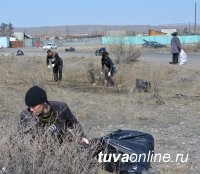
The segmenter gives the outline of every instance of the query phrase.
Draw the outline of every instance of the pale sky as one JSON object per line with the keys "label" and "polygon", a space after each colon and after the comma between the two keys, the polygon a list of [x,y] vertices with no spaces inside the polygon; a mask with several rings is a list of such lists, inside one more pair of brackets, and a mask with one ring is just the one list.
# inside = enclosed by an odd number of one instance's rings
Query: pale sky
{"label": "pale sky", "polygon": [[172,24],[183,23],[187,24],[190,22],[192,25],[194,22],[194,11],[195,1],[197,4],[197,23],[200,24],[200,0],[155,0],[153,1],[147,0],[81,0],[20,0],[16,1],[12,0],[2,0],[1,4],[0,17],[0,23],[4,22],[6,23],[10,22],[16,27],[27,27],[50,26],[73,25],[153,25]]}

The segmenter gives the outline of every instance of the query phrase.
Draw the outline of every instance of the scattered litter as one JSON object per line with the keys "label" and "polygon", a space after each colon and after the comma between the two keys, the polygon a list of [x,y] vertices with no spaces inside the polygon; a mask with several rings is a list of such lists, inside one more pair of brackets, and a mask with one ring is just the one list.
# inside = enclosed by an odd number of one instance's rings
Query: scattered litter
{"label": "scattered litter", "polygon": [[142,92],[140,91],[146,92],[150,92],[151,86],[151,82],[140,79],[136,79],[136,90]]}
{"label": "scattered litter", "polygon": [[21,50],[17,50],[16,56],[24,56],[24,52]]}

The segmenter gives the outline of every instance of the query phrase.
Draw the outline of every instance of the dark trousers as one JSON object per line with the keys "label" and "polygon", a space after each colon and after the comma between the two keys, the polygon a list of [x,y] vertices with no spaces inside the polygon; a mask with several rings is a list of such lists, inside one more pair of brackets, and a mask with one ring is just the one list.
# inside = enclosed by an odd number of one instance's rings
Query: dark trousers
{"label": "dark trousers", "polygon": [[109,77],[107,77],[107,81],[108,81],[107,85],[110,86],[114,86],[114,82],[113,77],[116,72],[116,67],[113,67],[111,71],[111,76]]}
{"label": "dark trousers", "polygon": [[58,80],[61,81],[62,81],[62,73],[63,65],[59,65],[57,66],[56,66],[53,68],[54,80],[55,81],[57,82]]}
{"label": "dark trousers", "polygon": [[173,53],[172,58],[172,63],[177,64],[178,62],[179,53]]}

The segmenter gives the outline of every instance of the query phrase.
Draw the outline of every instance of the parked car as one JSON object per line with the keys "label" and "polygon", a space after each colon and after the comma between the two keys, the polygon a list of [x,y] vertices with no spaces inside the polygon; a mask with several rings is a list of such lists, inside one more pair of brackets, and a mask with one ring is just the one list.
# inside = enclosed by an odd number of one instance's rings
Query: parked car
{"label": "parked car", "polygon": [[144,40],[145,44],[144,42],[143,47],[154,48],[164,48],[168,46],[166,46],[161,44],[155,41],[150,41]]}
{"label": "parked car", "polygon": [[73,47],[69,47],[71,48],[67,48],[66,47],[65,52],[75,52],[75,48]]}
{"label": "parked car", "polygon": [[53,43],[48,43],[48,44],[43,46],[44,51],[45,50],[48,49],[57,49],[57,45]]}
{"label": "parked car", "polygon": [[99,49],[95,51],[95,55],[97,56],[101,56],[104,51],[105,53],[106,49],[102,47],[102,48]]}

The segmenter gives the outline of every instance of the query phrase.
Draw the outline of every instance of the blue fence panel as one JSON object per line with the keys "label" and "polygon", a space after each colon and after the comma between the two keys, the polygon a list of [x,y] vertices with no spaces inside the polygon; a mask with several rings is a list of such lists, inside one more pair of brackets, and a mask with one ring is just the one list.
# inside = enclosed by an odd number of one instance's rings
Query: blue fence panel
{"label": "blue fence panel", "polygon": [[7,37],[0,37],[0,46],[2,46],[6,48],[10,47],[9,46],[9,38]]}
{"label": "blue fence panel", "polygon": [[[154,41],[158,42],[162,44],[170,44],[170,43],[172,36],[128,36],[124,37],[102,37],[102,44],[106,45],[109,44],[135,44],[140,45],[144,43],[144,40],[150,41]],[[178,36],[182,44],[191,44],[200,43],[200,35],[194,35],[190,36]]]}

